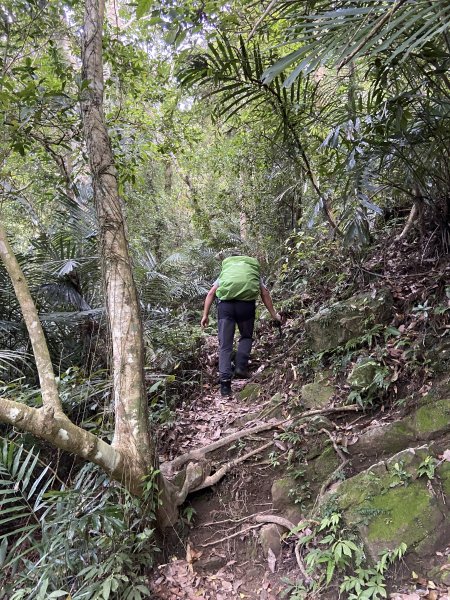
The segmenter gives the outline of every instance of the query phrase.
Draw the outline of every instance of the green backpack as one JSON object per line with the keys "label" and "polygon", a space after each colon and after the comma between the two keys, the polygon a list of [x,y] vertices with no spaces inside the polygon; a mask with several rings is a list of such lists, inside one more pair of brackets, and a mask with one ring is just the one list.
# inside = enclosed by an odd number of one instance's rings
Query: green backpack
{"label": "green backpack", "polygon": [[232,256],[223,260],[221,272],[219,278],[219,286],[216,292],[217,297],[221,300],[243,300],[248,301],[256,299],[259,293],[260,287],[260,267],[257,260],[248,256]]}

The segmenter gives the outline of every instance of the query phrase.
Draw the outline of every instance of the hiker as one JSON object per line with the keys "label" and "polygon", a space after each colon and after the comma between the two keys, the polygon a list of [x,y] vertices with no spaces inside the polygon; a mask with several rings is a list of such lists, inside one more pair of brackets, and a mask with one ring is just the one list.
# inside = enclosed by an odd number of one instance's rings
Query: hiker
{"label": "hiker", "polygon": [[233,376],[232,362],[233,343],[236,323],[240,333],[236,355],[234,377],[239,378],[249,378],[248,363],[252,345],[255,316],[255,309],[256,299],[259,293],[263,302],[273,319],[281,323],[281,316],[275,311],[269,291],[260,277],[260,269],[258,261],[254,258],[247,256],[231,256],[223,260],[220,275],[209,291],[205,300],[201,326],[206,327],[209,322],[209,312],[214,299],[218,297],[218,324],[220,388],[222,396],[231,396],[231,380]]}

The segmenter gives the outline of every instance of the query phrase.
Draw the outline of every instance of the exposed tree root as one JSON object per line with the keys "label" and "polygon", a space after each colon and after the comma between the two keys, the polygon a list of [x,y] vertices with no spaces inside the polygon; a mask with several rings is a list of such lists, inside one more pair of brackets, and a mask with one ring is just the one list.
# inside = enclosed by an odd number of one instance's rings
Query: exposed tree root
{"label": "exposed tree root", "polygon": [[202,544],[201,547],[207,547],[215,545],[236,537],[243,535],[251,530],[259,528],[262,524],[256,524],[245,529],[234,533],[230,535],[216,540],[205,544]]}
{"label": "exposed tree root", "polygon": [[327,429],[323,428],[319,431],[326,434],[332,442],[334,450],[335,450],[341,461],[341,463],[327,478],[322,485],[317,496],[316,497],[313,510],[319,504],[325,492],[328,487],[334,480],[339,472],[347,465],[349,461],[346,457],[343,452],[338,446],[335,439]]}
{"label": "exposed tree root", "polygon": [[[218,449],[230,443],[251,435],[279,427],[287,422],[292,420],[292,416],[280,421],[270,423],[266,423],[250,428],[241,430],[208,445],[191,451],[161,465],[162,470],[166,476],[170,476],[178,469],[188,462],[194,460],[200,460],[204,459],[205,455]],[[297,420],[321,414],[325,415],[340,412],[355,412],[361,409],[358,405],[349,405],[347,406],[326,408],[307,411],[296,416]]]}
{"label": "exposed tree root", "polygon": [[[199,527],[205,527],[216,526],[221,524],[230,523],[237,525],[242,522],[250,520],[258,516],[262,516],[262,512],[261,514],[260,512],[237,519],[225,519],[217,521],[212,521],[205,523],[199,525]],[[263,512],[270,512],[269,509],[265,511]]]}
{"label": "exposed tree root", "polygon": [[[272,445],[272,440],[240,457],[228,462],[223,465],[212,474],[210,474],[210,463],[204,459],[207,454],[240,439],[279,427],[293,419],[290,417],[280,421],[262,424],[236,432],[213,443],[189,452],[161,465],[161,470],[165,477],[173,476],[177,469],[188,463],[185,469],[184,479],[178,483],[168,480],[168,485],[170,489],[170,494],[176,506],[180,506],[185,500],[189,493],[201,490],[216,484],[234,467],[249,458],[261,452]],[[353,412],[360,409],[356,404],[348,406],[313,410],[302,413],[296,418],[301,419],[320,414],[327,414],[339,412]],[[337,446],[334,439],[327,430],[322,429],[330,438],[336,451],[343,461],[345,457]]]}
{"label": "exposed tree root", "polygon": [[239,531],[227,536],[208,543],[201,546],[205,547],[218,544],[238,536],[246,533],[251,530],[255,529],[261,526],[266,523],[273,523],[281,526],[289,530],[294,529],[294,524],[287,519],[276,515],[262,515],[260,514],[256,515],[251,515],[246,519],[250,520],[252,517],[258,523],[243,530]]}
{"label": "exposed tree root", "polygon": [[290,530],[294,529],[295,525],[287,518],[276,515],[263,515],[259,514],[254,517],[255,521],[262,524],[266,523],[270,523],[278,525],[290,531]]}
{"label": "exposed tree root", "polygon": [[329,438],[332,443],[334,449],[337,454],[341,460],[342,463],[347,462],[347,459],[343,452],[338,446],[335,439],[330,432],[325,428],[323,428],[319,430],[319,434],[321,432],[326,434]]}
{"label": "exposed tree root", "polygon": [[327,489],[330,484],[335,480],[338,473],[350,462],[346,459],[341,465],[335,469],[325,481],[322,485],[318,494],[315,501],[313,509],[319,504]]}
{"label": "exposed tree root", "polygon": [[242,438],[250,435],[276,428],[280,426],[290,419],[284,419],[284,420],[272,423],[266,423],[236,432],[213,443],[189,452],[180,456],[169,462],[163,463],[162,468],[165,474],[170,475],[174,473],[179,468],[188,462],[194,460],[200,460],[204,459],[205,455]]}
{"label": "exposed tree root", "polygon": [[244,455],[226,463],[212,475],[206,477],[202,483],[197,487],[190,491],[197,491],[213,485],[219,482],[232,468],[251,457],[261,452],[272,445],[273,441],[271,441],[249,452]]}

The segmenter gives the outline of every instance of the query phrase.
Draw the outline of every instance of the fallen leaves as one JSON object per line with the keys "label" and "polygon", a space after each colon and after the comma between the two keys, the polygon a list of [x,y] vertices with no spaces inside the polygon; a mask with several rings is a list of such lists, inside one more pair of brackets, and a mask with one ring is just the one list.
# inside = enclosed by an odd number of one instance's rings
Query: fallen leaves
{"label": "fallen leaves", "polygon": [[199,557],[202,553],[194,550],[189,544],[187,550],[187,560],[174,559],[169,563],[162,565],[158,568],[159,576],[153,583],[151,589],[155,600],[232,600],[249,598],[253,597],[241,589],[244,583],[243,579],[235,579],[232,570],[225,567],[210,575],[201,575],[195,572],[192,564],[195,557]]}

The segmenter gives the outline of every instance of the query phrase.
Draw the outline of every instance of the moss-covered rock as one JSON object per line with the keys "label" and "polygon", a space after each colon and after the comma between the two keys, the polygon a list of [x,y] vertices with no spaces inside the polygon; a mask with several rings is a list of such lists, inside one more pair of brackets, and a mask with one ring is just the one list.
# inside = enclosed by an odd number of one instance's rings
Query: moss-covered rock
{"label": "moss-covered rock", "polygon": [[262,389],[260,384],[254,383],[248,383],[239,393],[238,395],[241,400],[256,400],[260,396]]}
{"label": "moss-covered rock", "polygon": [[281,512],[295,504],[292,498],[292,492],[296,489],[297,485],[296,481],[292,478],[286,477],[274,481],[272,485],[271,491],[273,507]]}
{"label": "moss-covered rock", "polygon": [[417,438],[421,440],[431,439],[450,430],[450,399],[442,399],[436,401],[427,403],[426,405],[422,406],[406,421],[415,431]]}
{"label": "moss-covered rock", "polygon": [[354,366],[347,379],[348,383],[355,389],[360,390],[366,388],[372,384],[377,370],[380,366],[378,362],[369,357],[364,357]]}
{"label": "moss-covered rock", "polygon": [[442,489],[445,497],[446,505],[450,505],[450,462],[444,462],[439,466],[437,470],[437,474],[442,482]]}
{"label": "moss-covered rock", "polygon": [[426,478],[418,478],[418,467],[430,451],[427,446],[415,450],[409,449],[394,456],[387,463],[380,463],[342,483],[339,487],[336,497],[338,505],[348,526],[357,528],[370,557],[375,560],[379,553],[387,549],[391,550],[404,541],[408,546],[408,552],[419,554],[422,560],[441,548],[443,538],[442,532],[448,519],[448,511],[447,507],[428,484]]}
{"label": "moss-covered rock", "polygon": [[315,477],[316,481],[322,484],[340,465],[340,461],[333,447],[330,444],[312,463],[313,470]]}
{"label": "moss-covered rock", "polygon": [[[332,421],[325,416],[319,414],[314,416],[299,420],[299,423],[307,422],[307,429],[309,436],[315,432],[319,432],[322,428],[332,432],[335,426]],[[329,441],[328,437],[325,438]],[[317,446],[317,443],[314,445]]]}
{"label": "moss-covered rock", "polygon": [[441,437],[450,432],[450,400],[446,399],[435,400],[427,397],[426,403],[419,407],[411,414],[403,419],[394,422],[376,426],[368,429],[350,449],[352,455],[356,461],[364,462],[371,457],[379,458],[384,456],[388,456],[414,445]]}
{"label": "moss-covered rock", "polygon": [[301,397],[302,403],[307,409],[322,408],[326,407],[329,403],[335,392],[334,388],[321,382],[305,384],[301,389]]}
{"label": "moss-covered rock", "polygon": [[377,290],[375,297],[370,293],[358,294],[344,301],[336,303],[322,310],[316,315],[305,322],[305,330],[311,348],[316,352],[321,352],[330,350],[350,340],[361,336],[371,327],[377,324],[387,323],[391,320],[393,299],[389,289]]}
{"label": "moss-covered rock", "polygon": [[403,420],[395,422],[379,425],[366,430],[364,433],[350,449],[352,456],[364,463],[369,457],[378,458],[394,454],[414,444],[416,437],[415,431],[410,423]]}

